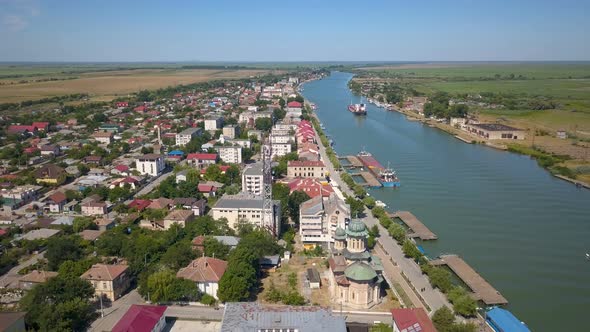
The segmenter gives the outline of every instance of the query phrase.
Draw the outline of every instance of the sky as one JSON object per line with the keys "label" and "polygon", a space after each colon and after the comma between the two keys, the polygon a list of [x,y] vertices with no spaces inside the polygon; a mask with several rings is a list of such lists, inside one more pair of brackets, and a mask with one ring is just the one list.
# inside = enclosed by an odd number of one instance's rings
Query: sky
{"label": "sky", "polygon": [[95,1],[77,0],[0,0],[0,61],[114,62],[141,61],[154,62],[207,61],[241,62],[345,61],[590,61],[590,0],[404,0],[364,1],[300,0],[295,1],[219,0],[168,1],[104,0]]}

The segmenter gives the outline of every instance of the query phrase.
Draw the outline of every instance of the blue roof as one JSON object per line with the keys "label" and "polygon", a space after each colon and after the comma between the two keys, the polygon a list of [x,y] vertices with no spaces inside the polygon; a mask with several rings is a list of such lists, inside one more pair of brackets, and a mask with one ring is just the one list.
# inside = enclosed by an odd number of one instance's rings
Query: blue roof
{"label": "blue roof", "polygon": [[171,151],[167,154],[170,155],[184,155],[184,152],[180,150],[174,150],[172,151]]}
{"label": "blue roof", "polygon": [[523,323],[516,318],[510,311],[500,308],[495,308],[488,311],[487,314],[487,319],[494,329],[499,332],[530,332],[530,329]]}

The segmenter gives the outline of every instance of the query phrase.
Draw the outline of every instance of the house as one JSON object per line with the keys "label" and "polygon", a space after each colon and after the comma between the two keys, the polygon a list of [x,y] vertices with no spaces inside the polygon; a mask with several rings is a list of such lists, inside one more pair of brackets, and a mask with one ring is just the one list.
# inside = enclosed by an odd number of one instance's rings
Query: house
{"label": "house", "polygon": [[89,155],[91,156],[87,156],[83,159],[85,163],[90,165],[94,165],[99,166],[97,165],[102,165],[103,158],[101,156],[95,155]]}
{"label": "house", "polygon": [[117,108],[124,108],[129,107],[129,103],[127,102],[116,102],[115,105]]}
{"label": "house", "polygon": [[236,230],[239,222],[247,222],[259,227],[269,227],[278,235],[280,231],[280,224],[281,208],[280,201],[274,200],[271,212],[272,225],[262,225],[263,211],[263,197],[259,195],[255,195],[243,192],[236,195],[223,195],[215,204],[211,211],[211,215],[214,219],[227,218],[229,227]]}
{"label": "house", "polygon": [[122,128],[121,127],[119,124],[113,123],[106,123],[99,126],[99,131],[116,133],[120,132]]}
{"label": "house", "polygon": [[152,202],[151,200],[135,199],[134,200],[126,206],[130,209],[135,209],[139,212],[140,212],[147,208]]}
{"label": "house", "polygon": [[564,130],[558,130],[556,133],[556,137],[562,139],[567,139],[568,137],[567,132]]}
{"label": "house", "polygon": [[111,143],[113,139],[113,132],[109,131],[100,131],[92,134],[92,138],[98,142],[107,145]]}
{"label": "house", "polygon": [[468,132],[477,136],[487,139],[504,139],[525,140],[525,130],[519,129],[505,125],[501,124],[469,124],[466,126]]}
{"label": "house", "polygon": [[257,302],[232,302],[225,304],[223,319],[221,323],[220,331],[233,331],[237,332],[254,331],[294,331],[317,332],[346,332],[347,328],[344,316],[334,314],[330,309],[317,306],[264,305]]}
{"label": "house", "polygon": [[309,287],[312,289],[319,289],[321,286],[321,280],[320,275],[316,268],[308,268],[306,272],[306,277],[309,283]]}
{"label": "house", "polygon": [[217,299],[218,284],[227,267],[227,262],[219,259],[208,257],[201,257],[194,260],[186,267],[179,270],[176,277],[189,280],[195,282],[200,291],[200,292],[208,294]]}
{"label": "house", "polygon": [[187,181],[187,178],[188,170],[184,170],[177,172],[175,175],[175,181],[177,184],[184,181]]}
{"label": "house", "polygon": [[195,216],[192,210],[172,210],[163,220],[163,226],[165,230],[168,230],[173,224],[177,224],[184,228],[188,222],[194,221]]}
{"label": "house", "polygon": [[47,271],[42,271],[34,270],[19,279],[19,288],[21,289],[28,290],[32,289],[36,285],[44,283],[50,278],[57,276],[58,274],[57,272]]}
{"label": "house", "polygon": [[25,323],[25,318],[26,312],[11,312],[5,311],[7,312],[0,312],[0,331],[5,332],[26,332]]}
{"label": "house", "polygon": [[295,191],[302,191],[306,193],[311,199],[319,195],[325,197],[329,197],[335,191],[330,184],[326,182],[322,183],[320,180],[313,178],[297,178],[287,184],[290,189],[290,193],[293,193]]}
{"label": "house", "polygon": [[37,133],[37,128],[33,126],[29,125],[11,125],[7,128],[7,132],[11,134],[33,134]]}
{"label": "house", "polygon": [[218,182],[212,181],[203,181],[205,182],[200,182],[198,185],[198,189],[200,193],[203,193],[206,197],[210,197],[215,196],[217,191],[224,186],[223,185],[223,184]]}
{"label": "house", "polygon": [[423,332],[435,332],[437,331],[425,310],[422,308],[403,308],[399,309],[391,309],[391,311],[393,322],[393,332],[414,332],[418,331]]}
{"label": "house", "polygon": [[151,202],[147,208],[152,209],[170,209],[173,205],[174,201],[170,199],[162,197],[161,197],[151,201]]}
{"label": "house", "polygon": [[41,146],[40,151],[42,152],[40,152],[42,156],[56,156],[60,155],[60,151],[61,153],[59,146],[55,145],[48,144]]}
{"label": "house", "polygon": [[91,282],[95,290],[95,296],[103,296],[112,301],[117,300],[128,288],[130,284],[129,274],[127,273],[128,267],[127,265],[117,265],[95,264],[80,277]]}
{"label": "house", "polygon": [[260,268],[265,270],[275,272],[276,268],[280,267],[280,256],[278,255],[267,255],[259,259],[259,264]]}
{"label": "house", "polygon": [[94,241],[105,231],[99,230],[92,230],[88,229],[86,230],[81,231],[83,232],[78,233],[81,237],[83,239],[89,241]]}
{"label": "house", "polygon": [[206,200],[202,199],[198,200],[195,198],[190,197],[192,198],[174,198],[174,205],[176,206],[180,206],[185,209],[190,210],[192,211],[195,216],[201,216],[205,214],[206,204],[207,204]]}
{"label": "house", "polygon": [[113,219],[103,218],[98,218],[94,220],[94,222],[97,226],[99,231],[105,231],[114,227],[115,226],[115,222]]}
{"label": "house", "polygon": [[222,160],[227,163],[231,163],[238,164],[242,163],[242,147],[238,146],[219,146],[214,148],[218,151],[221,160]]}
{"label": "house", "polygon": [[215,131],[221,128],[221,127],[223,123],[223,118],[219,116],[208,116],[204,121],[204,129],[208,131]]}
{"label": "house", "polygon": [[66,172],[62,167],[52,164],[45,164],[38,169],[34,172],[37,183],[41,183],[53,185],[59,185],[65,182],[66,176]]}
{"label": "house", "polygon": [[42,228],[40,229],[33,230],[23,235],[20,239],[24,240],[28,240],[30,241],[42,239],[47,239],[61,232],[59,231],[61,230],[53,229]]}
{"label": "house", "polygon": [[264,181],[263,168],[261,163],[257,163],[253,164],[250,164],[246,166],[242,173],[242,190],[251,193],[255,195],[260,195],[263,193],[264,187],[263,189]]}
{"label": "house", "polygon": [[111,331],[114,332],[159,332],[163,331],[166,325],[165,317],[166,306],[152,305],[144,305],[132,304],[124,315],[120,318]]}
{"label": "house", "polygon": [[240,127],[236,125],[227,125],[223,127],[222,135],[231,139],[235,139],[239,137],[240,133]]}
{"label": "house", "polygon": [[49,122],[33,122],[32,125],[35,128],[40,131],[47,132],[49,131]]}
{"label": "house", "polygon": [[82,215],[86,216],[105,215],[108,213],[107,210],[107,206],[105,202],[101,202],[92,201],[81,204],[81,211]]}
{"label": "house", "polygon": [[[290,101],[292,102],[287,103],[287,110],[285,111],[290,112],[301,113],[302,112],[303,104],[299,102],[295,101]],[[300,115],[302,114],[298,114]]]}
{"label": "house", "polygon": [[214,153],[191,153],[189,154],[188,154],[186,159],[189,164],[195,167],[200,168],[206,167],[209,165],[215,164],[216,163],[218,159],[218,155]]}
{"label": "house", "polygon": [[60,191],[58,191],[49,196],[45,201],[49,209],[49,212],[56,213],[62,213],[64,208],[64,206],[68,201],[68,199],[65,194]]}
{"label": "house", "polygon": [[162,173],[165,168],[164,160],[162,155],[158,154],[146,154],[136,158],[136,169],[140,174],[154,176],[158,176]]}
{"label": "house", "polygon": [[126,176],[130,175],[130,170],[129,166],[121,164],[120,164],[116,166],[111,170],[111,174]]}
{"label": "house", "polygon": [[192,139],[202,134],[202,129],[200,128],[187,128],[181,132],[176,134],[175,139],[176,145],[179,146],[184,146],[189,143]]}
{"label": "house", "polygon": [[326,167],[322,161],[289,161],[287,169],[287,177],[292,178],[298,177],[305,178],[324,178],[328,175]]}

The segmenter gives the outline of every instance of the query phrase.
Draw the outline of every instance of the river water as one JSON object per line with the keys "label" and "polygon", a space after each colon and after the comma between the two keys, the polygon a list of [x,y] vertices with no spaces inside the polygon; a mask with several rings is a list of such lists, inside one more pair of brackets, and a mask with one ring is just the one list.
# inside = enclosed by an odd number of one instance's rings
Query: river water
{"label": "river water", "polygon": [[409,210],[439,236],[438,240],[422,244],[429,256],[434,257],[442,253],[459,254],[510,301],[508,308],[534,331],[571,331],[586,330],[587,321],[585,317],[590,309],[590,261],[585,259],[585,253],[590,251],[590,190],[580,189],[571,184],[553,177],[528,157],[477,145],[466,144],[439,130],[416,122],[409,121],[401,114],[368,105],[368,117],[356,117],[346,110],[351,100],[357,104],[360,98],[352,94],[346,85],[353,75],[334,71],[330,77],[304,84],[303,96],[318,106],[317,114],[335,144],[334,148],[340,156],[358,153],[363,147],[385,166],[390,161],[403,185],[398,190],[384,188],[369,190],[371,195],[387,204],[390,210]]}

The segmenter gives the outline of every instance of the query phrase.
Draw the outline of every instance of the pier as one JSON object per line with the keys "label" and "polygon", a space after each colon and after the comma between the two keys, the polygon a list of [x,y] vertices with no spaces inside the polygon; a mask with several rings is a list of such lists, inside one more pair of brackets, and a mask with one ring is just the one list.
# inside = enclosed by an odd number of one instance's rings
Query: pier
{"label": "pier", "polygon": [[455,255],[443,255],[438,259],[430,261],[430,264],[437,266],[444,265],[448,266],[472,291],[474,299],[483,301],[487,305],[501,305],[509,303],[506,298],[505,298],[459,256]]}
{"label": "pier", "polygon": [[366,171],[363,171],[359,173],[363,178],[365,182],[365,185],[371,187],[381,187],[382,185],[380,181],[371,173]]}
{"label": "pier", "polygon": [[363,165],[359,159],[355,156],[346,156],[345,159],[351,164],[347,166],[349,167],[358,168],[362,168],[363,166]]}
{"label": "pier", "polygon": [[407,227],[411,229],[412,232],[407,235],[412,238],[419,238],[422,240],[435,240],[439,237],[430,230],[415,216],[411,213],[407,211],[398,211],[394,213],[389,213],[390,218],[397,218],[401,220]]}

